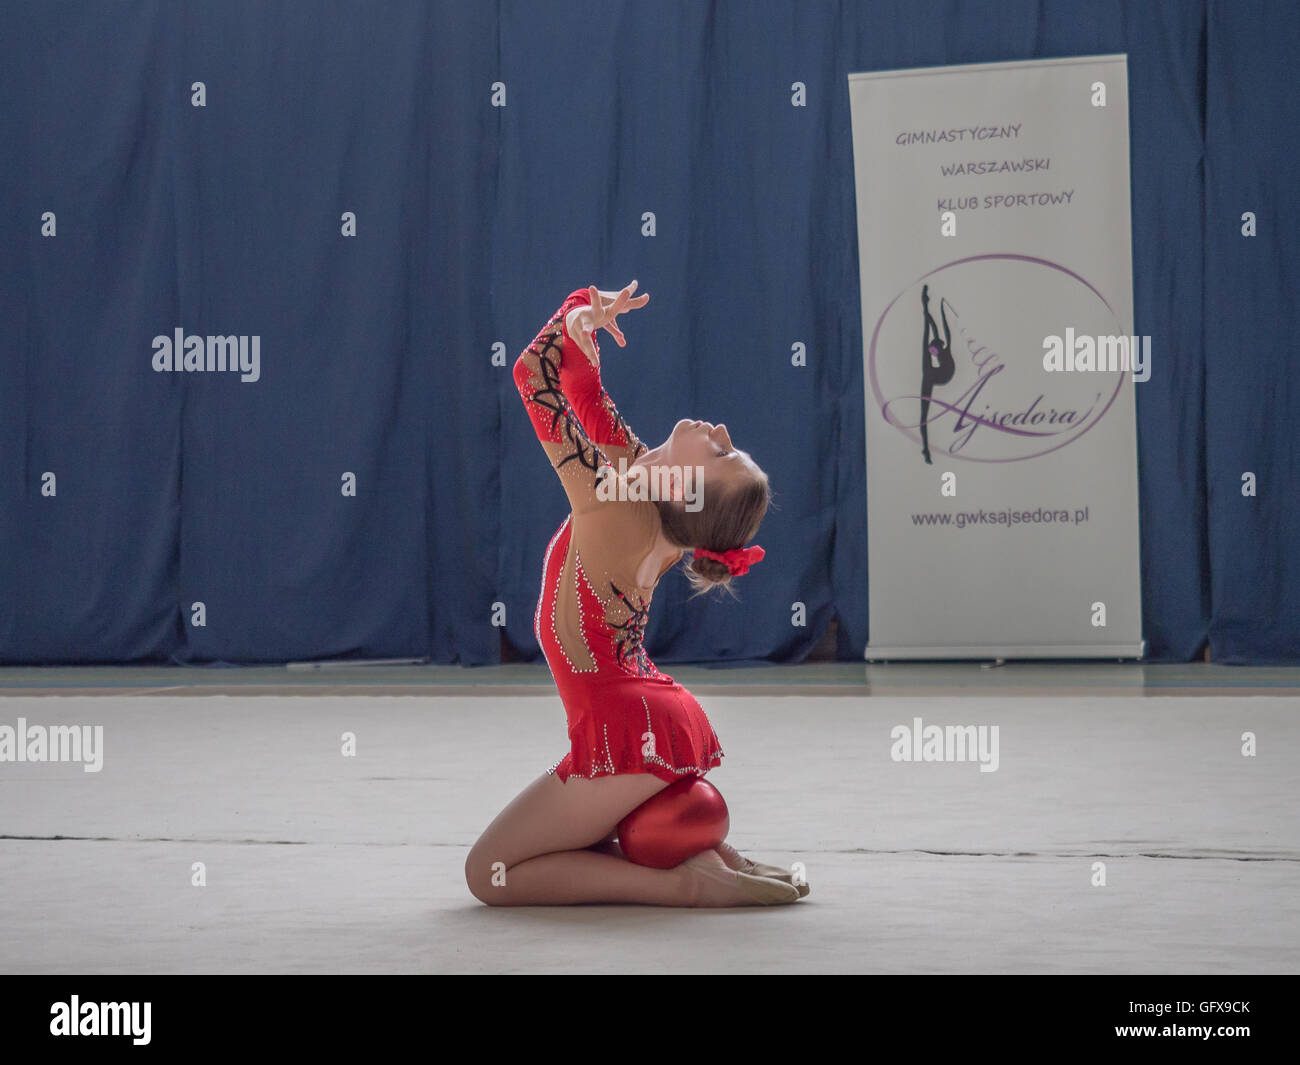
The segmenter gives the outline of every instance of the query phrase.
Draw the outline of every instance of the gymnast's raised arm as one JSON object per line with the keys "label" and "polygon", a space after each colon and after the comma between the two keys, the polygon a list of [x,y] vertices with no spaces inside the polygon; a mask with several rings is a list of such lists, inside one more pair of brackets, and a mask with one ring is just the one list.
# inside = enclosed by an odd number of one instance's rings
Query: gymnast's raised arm
{"label": "gymnast's raised arm", "polygon": [[515,363],[514,378],[535,431],[576,512],[588,509],[597,502],[596,489],[603,469],[624,456],[629,463],[646,448],[629,429],[600,382],[597,330],[604,327],[622,346],[627,343],[616,322],[619,313],[644,306],[649,296],[632,297],[636,281],[617,293],[602,293],[593,286],[573,291]]}

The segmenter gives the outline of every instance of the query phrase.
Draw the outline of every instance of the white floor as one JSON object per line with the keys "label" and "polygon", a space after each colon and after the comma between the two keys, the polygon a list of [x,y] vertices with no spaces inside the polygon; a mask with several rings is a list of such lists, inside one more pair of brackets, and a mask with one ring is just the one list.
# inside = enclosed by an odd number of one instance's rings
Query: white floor
{"label": "white floor", "polygon": [[[701,697],[728,755],[710,777],[731,806],[731,842],[750,856],[776,863],[806,862],[812,894],[793,906],[712,911],[618,906],[491,909],[470,896],[461,873],[468,847],[503,805],[565,752],[564,713],[556,697],[403,697],[199,696],[0,697],[0,724],[103,725],[104,769],[86,774],[78,764],[0,763],[0,971],[21,973],[218,972],[886,972],[1300,973],[1300,819],[1297,815],[1300,700],[1294,697],[1031,697]],[[926,724],[999,726],[999,768],[983,774],[976,763],[895,763],[889,731],[918,717]],[[357,734],[357,757],[339,754],[345,731]],[[1258,755],[1242,757],[1242,732],[1257,735]],[[195,862],[206,866],[206,887],[191,886]],[[1106,886],[1092,886],[1096,862],[1104,862]]]}

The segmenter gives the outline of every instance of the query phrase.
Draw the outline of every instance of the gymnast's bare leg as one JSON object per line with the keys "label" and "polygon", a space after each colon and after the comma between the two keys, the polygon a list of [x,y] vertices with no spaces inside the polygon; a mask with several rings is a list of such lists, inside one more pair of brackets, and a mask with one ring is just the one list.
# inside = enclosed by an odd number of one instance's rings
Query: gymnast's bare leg
{"label": "gymnast's bare leg", "polygon": [[730,869],[717,852],[709,849],[672,869],[662,870],[638,865],[603,850],[620,820],[667,785],[652,774],[635,772],[588,779],[573,775],[564,783],[553,774],[545,774],[532,783],[498,815],[471,849],[465,867],[467,884],[477,899],[491,906],[552,905],[615,903],[689,907],[729,907],[795,900],[799,896],[791,885],[755,877]]}

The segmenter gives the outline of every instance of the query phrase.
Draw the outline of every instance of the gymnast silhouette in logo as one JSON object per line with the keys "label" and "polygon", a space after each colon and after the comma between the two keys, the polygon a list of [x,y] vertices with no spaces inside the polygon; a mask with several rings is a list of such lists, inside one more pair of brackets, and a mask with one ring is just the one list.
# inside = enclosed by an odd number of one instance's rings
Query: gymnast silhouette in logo
{"label": "gymnast silhouette in logo", "polygon": [[925,319],[922,359],[921,410],[920,428],[925,463],[932,464],[928,441],[928,414],[932,392],[935,386],[946,384],[954,377],[955,364],[951,349],[951,333],[946,317],[945,299],[941,299],[941,316],[943,324],[944,342],[939,342],[939,330],[928,308],[928,285],[923,287],[921,298]]}

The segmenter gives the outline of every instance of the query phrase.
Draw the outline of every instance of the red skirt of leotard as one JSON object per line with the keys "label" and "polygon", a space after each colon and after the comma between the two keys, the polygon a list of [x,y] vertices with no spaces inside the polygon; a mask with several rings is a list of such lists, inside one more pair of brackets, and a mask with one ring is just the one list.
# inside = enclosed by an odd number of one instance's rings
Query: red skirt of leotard
{"label": "red skirt of leotard", "polygon": [[588,778],[626,773],[649,773],[671,783],[687,775],[702,776],[720,763],[725,753],[703,709],[687,689],[666,677],[667,684],[630,683],[620,690],[611,689],[603,708],[582,713],[575,721],[570,714],[570,749],[551,770],[563,782],[572,774]]}

